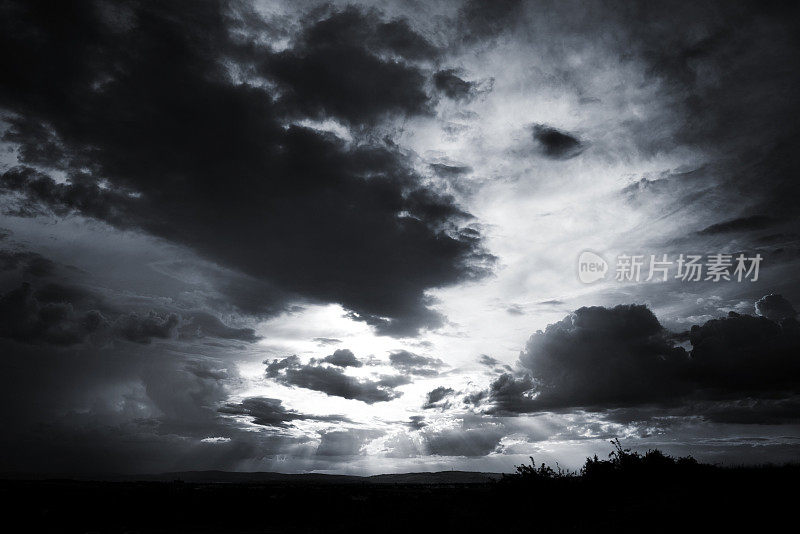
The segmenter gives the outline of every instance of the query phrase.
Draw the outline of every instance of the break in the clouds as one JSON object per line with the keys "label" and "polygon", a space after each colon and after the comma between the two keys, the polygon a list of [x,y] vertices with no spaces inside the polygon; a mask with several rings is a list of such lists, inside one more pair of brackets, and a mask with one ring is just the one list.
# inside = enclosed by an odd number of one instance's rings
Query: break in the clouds
{"label": "break in the clouds", "polygon": [[[797,5],[762,6],[754,2],[544,2],[463,0],[455,2],[269,2],[245,0],[190,3],[5,1],[0,8],[0,284],[0,356],[3,472],[152,472],[212,469],[371,473],[445,469],[506,471],[532,454],[573,468],[609,438],[719,462],[786,461],[797,455],[800,231],[798,205],[798,89]],[[740,255],[762,256],[759,278],[745,281],[680,280],[617,281],[613,265],[619,255]],[[576,274],[576,258],[590,250],[610,264],[606,278],[584,285]]]}

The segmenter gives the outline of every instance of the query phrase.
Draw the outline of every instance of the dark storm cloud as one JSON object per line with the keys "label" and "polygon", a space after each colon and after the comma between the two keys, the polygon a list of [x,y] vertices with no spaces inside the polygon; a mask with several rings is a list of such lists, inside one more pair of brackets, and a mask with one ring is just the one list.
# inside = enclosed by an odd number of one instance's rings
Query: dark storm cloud
{"label": "dark storm cloud", "polygon": [[348,421],[345,417],[337,415],[325,416],[316,416],[298,413],[282,406],[282,401],[278,399],[262,397],[250,397],[238,403],[229,403],[218,409],[221,414],[229,415],[246,416],[251,417],[254,424],[269,427],[277,427],[284,428],[289,426],[292,422],[300,420],[308,420],[332,422]]}
{"label": "dark storm cloud", "polygon": [[302,364],[297,356],[292,355],[281,360],[275,359],[271,362],[265,361],[266,367],[265,376],[285,385],[294,386],[319,391],[331,396],[338,396],[348,399],[359,400],[368,404],[389,401],[401,396],[401,392],[393,391],[396,387],[409,383],[408,379],[402,376],[381,376],[378,380],[360,379],[347,375],[341,368],[318,365],[314,363]]}
{"label": "dark storm cloud", "polygon": [[108,322],[98,311],[76,312],[70,303],[39,302],[32,287],[27,283],[18,288],[0,296],[0,336],[28,343],[46,343],[67,346],[83,342],[90,334],[108,326]]}
{"label": "dark storm cloud", "polygon": [[427,393],[425,402],[422,407],[424,409],[429,409],[443,406],[439,405],[438,403],[456,392],[452,389],[441,386]]}
{"label": "dark storm cloud", "polygon": [[187,313],[184,319],[176,313],[164,310],[150,310],[146,312],[120,312],[117,307],[96,294],[82,288],[51,283],[46,283],[37,289],[27,283],[0,296],[0,336],[28,343],[44,343],[68,346],[92,340],[100,345],[112,339],[124,340],[146,345],[154,339],[169,339],[179,337],[189,339],[205,336],[251,342],[258,340],[251,329],[238,329],[229,327],[214,316],[206,312]]}
{"label": "dark storm cloud", "polygon": [[788,393],[797,392],[800,385],[800,325],[792,318],[778,324],[764,317],[757,317],[730,312],[727,318],[710,320],[701,326],[693,326],[690,332],[692,367],[691,377],[699,388],[701,397],[729,397],[778,398]]}
{"label": "dark storm cloud", "polygon": [[322,359],[321,362],[328,363],[341,367],[362,367],[363,363],[355,357],[355,355],[348,349],[338,349],[332,354]]}
{"label": "dark storm cloud", "polygon": [[404,350],[390,353],[390,364],[397,369],[408,375],[425,376],[434,376],[439,373],[439,369],[445,365],[442,360],[435,358],[418,355]]}
{"label": "dark storm cloud", "polygon": [[785,301],[772,296],[766,302],[774,305],[782,322],[778,324],[766,318],[731,313],[726,317],[693,326],[687,335],[692,347],[690,352],[673,345],[672,336],[665,330],[649,309],[641,305],[581,308],[562,320],[531,336],[519,360],[520,372],[506,373],[495,380],[484,394],[489,413],[508,414],[582,408],[594,411],[604,411],[619,407],[659,407],[677,410],[682,415],[700,415],[713,410],[729,413],[738,406],[752,415],[771,400],[790,399],[799,393],[800,365],[800,327],[786,307]]}
{"label": "dark storm cloud", "polygon": [[[406,157],[391,142],[350,145],[332,135],[288,123],[301,118],[335,118],[362,125],[393,114],[426,113],[425,76],[412,62],[432,57],[433,48],[401,21],[384,21],[375,13],[351,9],[316,20],[307,19],[298,37],[282,53],[230,38],[235,19],[224,16],[235,4],[204,3],[187,10],[175,4],[125,3],[127,24],[113,24],[93,3],[47,5],[31,2],[5,4],[0,30],[2,48],[15,50],[0,74],[0,105],[15,115],[9,131],[19,145],[22,165],[3,173],[0,183],[24,203],[20,209],[42,206],[62,216],[74,212],[126,229],[136,229],[191,248],[199,255],[242,275],[234,287],[220,290],[245,313],[272,314],[285,310],[291,300],[339,303],[383,334],[405,336],[442,324],[442,316],[430,309],[426,290],[482,276],[493,259],[482,251],[479,234],[458,229],[467,216],[447,197],[425,189]],[[278,86],[276,92],[260,83],[233,83],[231,69],[247,73],[259,72]],[[59,150],[35,151],[45,133],[56,140]],[[67,180],[58,183],[45,173],[50,166],[62,168]]]}
{"label": "dark storm cloud", "polygon": [[790,302],[779,294],[771,294],[763,297],[755,303],[756,312],[760,315],[774,322],[779,323],[787,319],[796,319],[797,312]]}
{"label": "dark storm cloud", "polygon": [[436,51],[423,37],[416,33],[403,21],[384,22],[373,12],[365,13],[353,6],[305,28],[290,49],[269,56],[261,66],[262,72],[279,83],[285,92],[278,102],[300,116],[320,118],[335,117],[352,124],[368,124],[390,114],[411,115],[432,113],[428,97],[424,90],[425,76],[418,68],[392,59],[383,59],[377,53],[390,53],[406,59],[432,58]]}
{"label": "dark storm cloud", "polygon": [[556,159],[569,159],[577,156],[584,150],[585,146],[579,139],[567,133],[546,125],[541,124],[537,124],[532,127],[532,132],[533,138],[542,154],[549,158]]}
{"label": "dark storm cloud", "polygon": [[775,225],[778,221],[766,216],[760,215],[745,217],[729,220],[724,222],[711,225],[698,232],[701,235],[710,235],[723,233],[742,232],[753,230],[760,230]]}

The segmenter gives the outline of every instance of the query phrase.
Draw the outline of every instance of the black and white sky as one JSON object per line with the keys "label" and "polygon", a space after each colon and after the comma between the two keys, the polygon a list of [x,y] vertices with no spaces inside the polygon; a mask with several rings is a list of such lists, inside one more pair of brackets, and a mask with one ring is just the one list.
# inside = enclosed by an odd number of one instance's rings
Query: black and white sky
{"label": "black and white sky", "polygon": [[[76,2],[0,1],[0,451],[0,472],[135,473],[211,469],[364,474],[451,469],[505,471],[531,456],[574,468],[616,436],[634,448],[654,448],[723,464],[796,461],[800,452],[800,186],[799,9],[794,3],[655,1],[236,1],[164,2],[86,0]],[[757,277],[683,280],[674,271],[646,280],[651,256],[675,262],[681,255],[761,257]],[[608,261],[607,277],[584,284],[577,259],[588,250]],[[620,256],[643,256],[642,279],[617,280]]]}

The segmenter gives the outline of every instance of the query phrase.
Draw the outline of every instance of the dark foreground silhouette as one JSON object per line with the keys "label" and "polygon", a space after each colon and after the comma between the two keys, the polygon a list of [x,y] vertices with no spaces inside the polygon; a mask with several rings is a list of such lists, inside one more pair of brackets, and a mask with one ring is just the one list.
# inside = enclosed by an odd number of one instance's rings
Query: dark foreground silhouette
{"label": "dark foreground silhouette", "polygon": [[[5,522],[16,532],[176,533],[367,532],[531,532],[760,532],[792,530],[797,519],[797,486],[800,469],[798,465],[724,468],[701,464],[690,458],[672,458],[654,450],[643,454],[629,452],[617,443],[608,459],[589,458],[580,472],[565,472],[557,467],[522,465],[511,475],[449,472],[429,474],[383,475],[368,478],[315,475],[282,475],[271,473],[174,473],[143,480],[2,480],[0,486]],[[182,479],[164,482],[165,476]]]}

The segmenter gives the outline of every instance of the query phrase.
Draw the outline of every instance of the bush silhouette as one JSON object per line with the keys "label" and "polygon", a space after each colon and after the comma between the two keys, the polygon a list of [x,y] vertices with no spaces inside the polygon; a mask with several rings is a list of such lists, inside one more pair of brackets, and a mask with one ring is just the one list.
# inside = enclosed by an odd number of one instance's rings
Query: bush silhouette
{"label": "bush silhouette", "polygon": [[690,456],[676,458],[666,454],[657,449],[652,449],[643,454],[624,448],[618,438],[611,441],[613,449],[605,460],[601,459],[596,455],[587,459],[579,472],[566,471],[556,464],[556,470],[543,463],[537,467],[533,457],[529,457],[532,463],[515,466],[515,473],[505,476],[504,480],[514,482],[538,482],[562,480],[608,481],[613,479],[646,477],[653,479],[694,474],[701,469],[714,469],[713,466],[699,464],[696,459]]}

